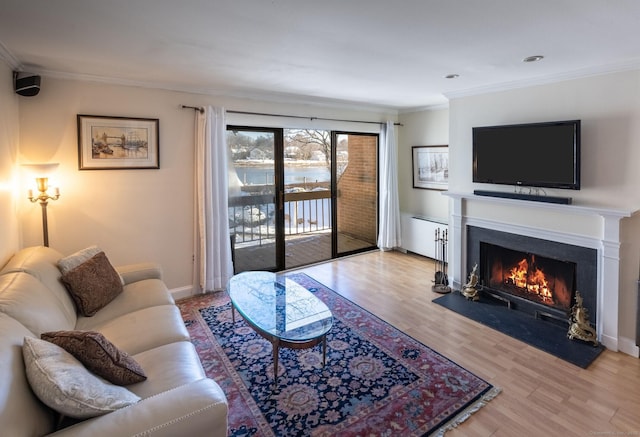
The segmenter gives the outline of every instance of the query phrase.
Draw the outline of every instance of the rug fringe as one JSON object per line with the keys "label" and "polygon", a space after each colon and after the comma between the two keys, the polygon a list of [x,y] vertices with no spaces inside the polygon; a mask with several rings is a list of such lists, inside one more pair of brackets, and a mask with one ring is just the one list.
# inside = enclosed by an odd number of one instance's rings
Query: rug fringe
{"label": "rug fringe", "polygon": [[502,390],[498,387],[494,387],[486,393],[478,400],[463,410],[453,418],[444,426],[438,429],[437,433],[434,435],[437,437],[442,437],[448,431],[455,428],[460,424],[467,420],[472,414],[476,412],[499,394]]}

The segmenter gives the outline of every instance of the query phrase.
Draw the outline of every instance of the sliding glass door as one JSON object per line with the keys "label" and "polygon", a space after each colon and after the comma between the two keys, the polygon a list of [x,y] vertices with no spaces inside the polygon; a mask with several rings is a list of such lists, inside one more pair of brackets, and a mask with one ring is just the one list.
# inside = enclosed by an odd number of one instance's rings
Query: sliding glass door
{"label": "sliding glass door", "polygon": [[227,145],[229,149],[229,222],[234,260],[234,269],[236,273],[249,270],[261,270],[278,271],[284,268],[282,260],[282,210],[279,206],[282,189],[282,160],[278,158],[282,153],[283,138],[281,129],[273,129],[229,126],[227,130]]}
{"label": "sliding glass door", "polygon": [[375,248],[377,243],[378,203],[378,135],[346,132],[333,132],[334,156],[334,190],[335,196],[334,205],[334,257],[355,253]]}
{"label": "sliding glass door", "polygon": [[228,126],[227,141],[229,152],[229,223],[233,248],[235,273],[252,270],[280,271],[324,261],[376,247],[378,200],[377,155],[378,135],[346,132],[334,132],[323,130],[264,128],[237,126]]}
{"label": "sliding glass door", "polygon": [[307,265],[332,259],[332,226],[331,165],[332,148],[330,131],[310,129],[284,129],[285,146],[283,155],[284,169],[284,229],[285,241],[284,252],[286,269]]}

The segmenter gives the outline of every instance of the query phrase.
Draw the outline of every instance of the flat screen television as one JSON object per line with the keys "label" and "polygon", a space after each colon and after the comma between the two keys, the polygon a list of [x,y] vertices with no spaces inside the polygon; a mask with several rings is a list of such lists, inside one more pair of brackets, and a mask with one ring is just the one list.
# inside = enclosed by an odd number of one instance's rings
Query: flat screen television
{"label": "flat screen television", "polygon": [[580,190],[580,120],[561,121],[495,126],[473,127],[473,182],[522,186],[568,189]]}

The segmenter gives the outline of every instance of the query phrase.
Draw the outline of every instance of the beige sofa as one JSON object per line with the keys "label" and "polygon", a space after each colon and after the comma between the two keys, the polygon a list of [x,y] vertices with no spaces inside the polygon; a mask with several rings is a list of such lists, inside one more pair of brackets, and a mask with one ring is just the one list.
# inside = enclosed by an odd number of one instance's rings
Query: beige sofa
{"label": "beige sofa", "polygon": [[[137,264],[116,269],[124,283],[123,291],[113,300],[91,317],[80,316],[62,280],[57,263],[64,255],[48,247],[30,247],[16,253],[0,271],[0,434],[8,436],[74,435],[111,437],[135,435],[169,436],[188,435],[227,436],[227,400],[219,384],[206,377],[177,307],[162,280],[159,267],[150,263]],[[98,331],[119,349],[132,357],[144,371],[148,379],[124,387],[141,399],[136,403],[99,416],[79,421],[56,431],[60,415],[42,403],[34,393],[26,376],[22,350],[25,336],[39,338],[42,333],[63,330],[83,330]]]}

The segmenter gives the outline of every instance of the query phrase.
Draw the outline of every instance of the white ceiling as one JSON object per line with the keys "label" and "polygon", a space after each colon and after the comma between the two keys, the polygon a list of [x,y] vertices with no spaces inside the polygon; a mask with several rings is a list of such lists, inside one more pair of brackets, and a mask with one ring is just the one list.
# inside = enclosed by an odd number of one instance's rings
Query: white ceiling
{"label": "white ceiling", "polygon": [[[343,0],[0,0],[0,55],[12,68],[48,76],[79,78],[194,92],[282,101],[328,102],[400,110],[446,104],[448,97],[554,81],[602,73],[640,68],[640,0]],[[528,64],[521,60],[529,55],[545,55],[544,61]],[[443,78],[452,72],[461,75],[456,79]]]}

